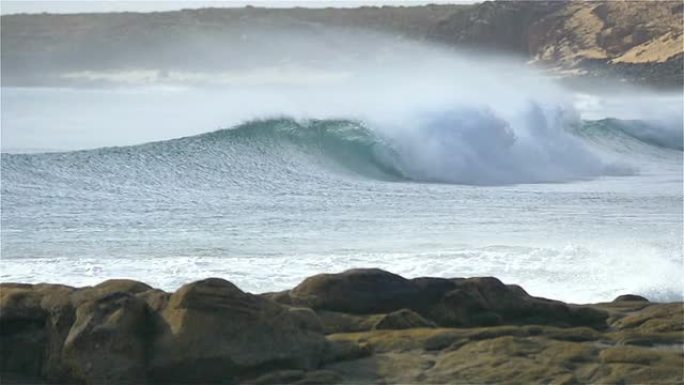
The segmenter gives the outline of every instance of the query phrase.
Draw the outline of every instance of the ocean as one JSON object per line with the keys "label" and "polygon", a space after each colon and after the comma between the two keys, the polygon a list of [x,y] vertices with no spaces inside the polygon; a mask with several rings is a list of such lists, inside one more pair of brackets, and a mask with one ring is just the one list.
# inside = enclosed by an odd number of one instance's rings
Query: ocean
{"label": "ocean", "polygon": [[[579,303],[609,301],[619,294],[636,293],[658,301],[681,300],[683,285],[682,125],[679,98],[675,98],[674,118],[656,115],[630,117],[613,111],[634,112],[634,103],[595,103],[596,98],[585,96],[572,105],[532,98],[502,109],[492,104],[454,102],[383,120],[358,114],[296,112],[278,105],[273,111],[244,113],[233,101],[225,105],[237,119],[206,121],[209,109],[164,107],[166,95],[144,111],[149,94],[125,94],[110,101],[104,91],[3,88],[2,219],[0,281],[64,283],[75,286],[94,284],[108,278],[133,278],[170,291],[190,281],[212,276],[226,278],[250,293],[289,289],[309,275],[361,267],[379,267],[407,277],[430,276],[453,277],[495,276],[507,283],[521,284],[530,294]],[[85,126],[90,143],[74,141],[71,148],[58,147]],[[208,101],[216,98],[171,92],[172,98]],[[123,132],[132,144],[115,141]],[[117,108],[134,112],[124,117]],[[184,129],[172,126],[182,120]]]}

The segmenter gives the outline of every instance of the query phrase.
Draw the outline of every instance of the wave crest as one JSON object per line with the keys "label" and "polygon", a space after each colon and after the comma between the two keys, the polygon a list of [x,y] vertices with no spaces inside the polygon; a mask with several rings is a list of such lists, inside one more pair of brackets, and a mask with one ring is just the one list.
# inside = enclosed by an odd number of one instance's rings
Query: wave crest
{"label": "wave crest", "polygon": [[[77,176],[98,185],[109,179],[126,185],[169,184],[173,187],[203,183],[260,186],[296,185],[311,180],[337,180],[341,177],[368,178],[376,180],[477,185],[497,185],[531,183],[561,182],[632,173],[632,169],[613,162],[630,162],[623,149],[626,133],[621,121],[581,122],[571,111],[532,104],[524,113],[505,117],[486,108],[457,108],[447,111],[425,113],[401,124],[387,125],[350,120],[296,120],[289,117],[250,121],[232,128],[194,136],[134,146],[50,154],[16,155],[3,154],[3,171],[18,177],[30,173],[37,165],[46,170],[45,177]],[[644,152],[671,151],[651,144],[648,138]],[[631,135],[628,140],[636,140],[637,135]]]}
{"label": "wave crest", "polygon": [[403,127],[370,125],[348,120],[314,120],[298,121],[287,118],[253,121],[234,128],[204,135],[204,138],[249,142],[256,148],[280,146],[293,145],[297,151],[317,156],[321,165],[334,164],[356,173],[375,178],[421,182],[484,185],[524,183],[559,182],[591,178],[602,175],[616,173],[616,167],[606,164],[578,138],[571,135],[566,128],[580,123],[574,116],[560,109],[545,109],[537,105],[533,105],[522,115],[506,121],[489,109],[461,108],[444,112],[424,114]]}

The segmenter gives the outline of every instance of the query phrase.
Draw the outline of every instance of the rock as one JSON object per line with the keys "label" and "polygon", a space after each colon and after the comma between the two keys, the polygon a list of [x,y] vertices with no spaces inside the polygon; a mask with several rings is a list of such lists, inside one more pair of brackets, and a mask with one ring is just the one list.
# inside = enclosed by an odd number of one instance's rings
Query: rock
{"label": "rock", "polygon": [[400,329],[423,328],[431,328],[437,326],[432,322],[427,320],[418,314],[408,309],[404,309],[387,314],[382,317],[373,327],[373,329]]}
{"label": "rock", "polygon": [[254,385],[269,385],[290,384],[302,379],[306,373],[302,370],[283,370],[269,373],[261,376],[255,379],[249,380],[247,382]]}
{"label": "rock", "polygon": [[54,285],[3,285],[0,300],[0,320],[2,344],[2,371],[42,377],[57,382],[100,383],[144,383],[150,380],[163,381],[229,381],[253,370],[264,370],[270,367],[309,369],[317,366],[328,344],[320,333],[321,325],[317,315],[310,309],[287,308],[267,300],[244,293],[227,281],[211,279],[184,286],[172,296],[142,283],[128,280],[111,280],[92,287],[77,289]]}
{"label": "rock", "polygon": [[295,315],[285,307],[257,296],[245,293],[229,282],[221,279],[211,278],[183,286],[170,297],[168,304],[161,314],[164,327],[160,330],[152,349],[152,358],[148,368],[154,382],[237,382],[243,376],[251,372],[284,369],[308,370],[316,367],[320,361],[327,344],[322,335],[303,328],[301,315]]}
{"label": "rock", "polygon": [[[531,296],[518,286],[507,285],[492,277],[463,279],[419,278],[410,280],[379,270],[354,270],[339,274],[330,274],[306,281],[295,290],[259,296],[245,293],[229,282],[214,278],[187,284],[171,295],[136,281],[116,280],[80,289],[57,285],[0,284],[0,371],[3,383],[39,382],[97,384],[118,383],[248,383],[269,384],[390,383],[681,383],[682,347],[684,340],[684,307],[683,303],[658,304],[631,299],[582,307]],[[605,330],[606,315],[610,314],[610,330]],[[350,290],[350,298],[344,299],[345,290]],[[310,302],[317,310],[302,305]]]}
{"label": "rock", "polygon": [[325,352],[323,360],[324,363],[352,360],[357,359],[371,355],[373,352],[369,344],[359,343],[359,341],[350,341],[344,338],[335,340],[334,338],[329,340],[331,342]]}
{"label": "rock", "polygon": [[437,301],[445,292],[456,287],[461,278],[453,280],[438,278],[418,278],[410,280],[380,269],[354,269],[336,274],[321,274],[309,277],[289,292],[273,293],[268,297],[280,303],[309,307],[317,311],[326,311],[364,315],[387,313],[405,309],[423,309],[428,305]]}
{"label": "rock", "polygon": [[110,279],[112,280],[107,280],[93,287],[97,291],[104,295],[117,292],[123,292],[133,294],[141,293],[152,289],[152,287],[144,283],[138,281],[126,279]]}
{"label": "rock", "polygon": [[329,370],[317,370],[315,371],[307,372],[303,378],[293,384],[300,385],[318,385],[335,384],[341,382],[343,379],[340,374],[335,371]]}
{"label": "rock", "polygon": [[680,332],[684,331],[684,305],[681,303],[674,303],[670,304],[656,304],[648,306],[639,311],[627,315],[614,322],[611,326],[618,330],[633,330],[641,332]]}
{"label": "rock", "polygon": [[348,332],[356,332],[372,330],[375,324],[381,320],[386,315],[382,314],[361,315],[327,311],[318,311],[317,313],[322,324],[324,334],[328,334]]}
{"label": "rock", "polygon": [[145,301],[125,292],[117,291],[102,297],[98,297],[85,301],[77,308],[75,321],[64,343],[64,364],[74,382],[90,384],[104,384],[131,383],[142,384],[146,382],[147,348],[151,342],[152,332],[149,317],[150,310]]}
{"label": "rock", "polygon": [[[514,308],[519,311],[529,303],[546,304],[545,300],[537,299],[528,295],[518,287],[505,285],[498,279],[491,277],[473,278],[460,280],[454,289],[445,293],[435,307],[440,308],[446,304],[450,311],[462,316],[462,322],[456,321],[456,324],[487,326],[501,324],[505,322],[514,322],[520,314],[508,316],[508,311]],[[453,325],[453,321],[437,320],[445,325]]]}
{"label": "rock", "polygon": [[649,302],[649,300],[644,297],[638,295],[630,294],[624,294],[626,295],[621,295],[617,297],[612,301],[614,302]]}
{"label": "rock", "polygon": [[[357,384],[408,384],[431,383],[425,380],[425,374],[435,362],[433,356],[422,354],[422,352],[404,352],[398,351],[385,354],[377,354],[354,361],[347,361],[333,364],[327,367],[337,372],[344,378],[346,383]],[[456,383],[453,378],[442,382],[451,384]],[[469,381],[461,381],[457,383],[474,383]]]}
{"label": "rock", "polygon": [[284,370],[270,373],[259,377],[256,379],[247,381],[248,383],[256,385],[266,385],[289,384],[305,385],[308,384],[312,385],[317,384],[334,384],[340,382],[342,379],[338,373],[330,370],[318,370],[307,372],[300,370]]}
{"label": "rock", "polygon": [[104,297],[110,294],[119,292],[133,294],[141,293],[153,289],[149,286],[141,282],[127,279],[115,279],[105,281],[95,286],[82,288],[73,293],[70,300],[77,306],[83,302]]}
{"label": "rock", "polygon": [[317,333],[323,333],[323,326],[321,321],[318,315],[312,310],[308,308],[296,307],[287,308],[289,314],[295,322],[297,327],[303,330],[308,330]]}
{"label": "rock", "polygon": [[599,354],[599,359],[601,363],[600,370],[595,373],[596,379],[592,378],[590,382],[599,383],[632,383],[637,384],[654,383],[682,383],[682,368],[681,343],[677,349],[668,350],[658,350],[650,348],[627,346],[612,347],[602,350]]}
{"label": "rock", "polygon": [[276,292],[271,292],[260,294],[259,296],[275,302],[277,302],[286,305],[292,305],[290,294],[290,290],[284,290],[286,291]]}
{"label": "rock", "polygon": [[[390,313],[404,309],[409,309],[423,317],[427,321],[442,326],[486,326],[508,324],[536,323],[545,325],[606,327],[607,313],[598,309],[568,305],[561,302],[532,297],[518,286],[505,284],[493,277],[461,279],[420,278],[409,280],[394,274],[377,269],[356,269],[337,274],[323,274],[308,278],[286,295],[282,293],[270,298],[294,305],[311,307],[316,310],[358,314]],[[327,326],[324,319],[324,330],[336,329]]]}
{"label": "rock", "polygon": [[442,326],[489,326],[507,324],[530,324],[572,326],[588,326],[596,328],[606,328],[607,312],[592,308],[568,305],[560,302],[529,296],[525,291],[518,287],[505,285],[496,278],[486,277],[468,279],[458,282],[457,288],[444,294],[438,303],[431,306],[424,312],[425,316]]}
{"label": "rock", "polygon": [[375,354],[355,360],[331,363],[326,368],[336,370],[347,382],[402,383],[472,383],[540,384],[555,383],[680,383],[682,378],[681,335],[667,337],[672,345],[663,347],[620,346],[615,338],[622,338],[611,333],[603,333],[587,328],[563,328],[532,326],[505,326],[467,329],[429,329],[377,330],[361,333],[338,334],[328,337],[337,343],[344,341],[368,344]]}
{"label": "rock", "polygon": [[[53,339],[54,349],[48,356],[57,360],[56,364],[47,368],[53,368],[47,378],[58,382],[109,383],[130,382],[143,383],[146,379],[145,367],[146,357],[146,347],[149,343],[150,325],[150,309],[144,301],[138,299],[133,295],[152,289],[149,285],[138,281],[123,279],[111,279],[92,287],[87,287],[75,290],[69,296],[71,310],[69,322],[64,322],[63,334]],[[53,314],[49,319],[56,320]]]}
{"label": "rock", "polygon": [[[134,330],[146,327],[140,315],[146,306],[142,301],[138,300],[136,305],[128,305],[133,299],[121,299],[119,294],[151,289],[147,284],[129,280],[110,280],[93,287],[77,289],[61,285],[23,285],[3,284],[0,293],[0,328],[2,336],[2,370],[33,376],[37,376],[58,382],[106,383],[134,379],[136,383],[144,379],[144,374],[132,376],[130,372],[144,373],[144,359],[135,353],[131,346],[138,346],[137,351],[143,351],[144,342],[133,338]],[[136,369],[125,369],[126,365]],[[119,299],[111,303],[113,297]],[[131,316],[133,310],[137,315]]]}
{"label": "rock", "polygon": [[412,282],[400,276],[378,269],[354,269],[337,274],[321,274],[310,277],[290,291],[289,296],[293,304],[309,307],[315,310],[326,310],[357,314],[368,314],[390,312],[405,307],[413,300],[417,300],[419,290]]}
{"label": "rock", "polygon": [[147,303],[151,310],[155,312],[161,312],[167,306],[170,296],[170,294],[158,289],[153,289],[145,291],[134,294],[138,297],[143,300]]}
{"label": "rock", "polygon": [[531,335],[529,331],[522,327],[514,326],[500,326],[498,327],[491,327],[460,329],[450,328],[427,328],[392,330],[375,330],[359,333],[344,333],[328,336],[328,339],[337,344],[353,342],[370,350],[376,354],[397,351],[413,351],[417,350],[428,351],[442,351],[461,341],[475,341],[506,336],[513,336],[526,337]]}
{"label": "rock", "polygon": [[0,321],[3,322],[4,330],[10,329],[12,332],[17,327],[23,327],[18,323],[14,325],[15,320],[34,321],[42,322],[46,317],[46,312],[41,306],[42,294],[35,290],[33,285],[8,283],[0,285],[0,306],[3,311],[0,314]]}
{"label": "rock", "polygon": [[[5,372],[13,372],[25,374],[31,376],[40,376],[42,368],[43,354],[47,347],[47,338],[45,327],[47,315],[39,308],[33,308],[30,304],[10,303],[5,302],[0,307],[0,371]],[[8,289],[3,288],[3,292]]]}
{"label": "rock", "polygon": [[52,378],[57,380],[64,377],[61,356],[63,342],[75,317],[70,298],[75,289],[61,285],[49,285],[1,284],[0,289],[0,347],[1,351],[0,368],[3,372],[13,372],[32,377]]}

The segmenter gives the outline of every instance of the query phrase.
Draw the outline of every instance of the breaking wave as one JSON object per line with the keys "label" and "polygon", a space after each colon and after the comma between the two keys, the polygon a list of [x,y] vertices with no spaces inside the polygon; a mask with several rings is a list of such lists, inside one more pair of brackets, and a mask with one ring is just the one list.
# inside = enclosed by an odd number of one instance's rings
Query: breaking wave
{"label": "breaking wave", "polygon": [[644,122],[609,119],[582,122],[566,111],[531,105],[527,112],[516,119],[504,120],[488,109],[460,109],[418,116],[409,124],[400,127],[375,125],[353,120],[299,120],[284,118],[251,121],[235,127],[195,136],[134,146],[50,154],[14,155],[3,154],[3,171],[8,179],[19,168],[24,176],[38,173],[47,178],[68,178],[75,173],[81,179],[97,184],[108,178],[123,185],[135,183],[150,184],[192,184],[198,177],[207,182],[225,182],[282,183],[284,179],[329,178],[344,174],[382,180],[475,185],[495,185],[525,183],[560,182],[631,173],[633,169],[624,163],[607,162],[596,147],[588,144],[600,141],[606,147],[621,148],[628,141],[668,151],[682,151],[681,132],[667,133]]}

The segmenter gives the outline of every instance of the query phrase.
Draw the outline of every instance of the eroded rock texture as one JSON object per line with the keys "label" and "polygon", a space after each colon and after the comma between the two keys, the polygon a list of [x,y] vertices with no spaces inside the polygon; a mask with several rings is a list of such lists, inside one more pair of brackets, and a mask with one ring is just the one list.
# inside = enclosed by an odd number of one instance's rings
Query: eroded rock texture
{"label": "eroded rock texture", "polygon": [[257,295],[246,293],[224,279],[212,278],[190,283],[170,294],[136,281],[110,280],[93,287],[79,288],[45,284],[33,285],[6,283],[0,285],[0,370],[2,383],[152,384],[185,383],[323,384],[328,383],[504,383],[508,384],[553,383],[682,383],[683,379],[684,314],[682,303],[658,304],[636,295],[622,295],[612,302],[586,306],[578,306],[531,296],[518,286],[505,284],[494,278],[427,278],[407,279],[379,269],[356,269],[337,274],[323,274],[308,278],[290,291]]}

